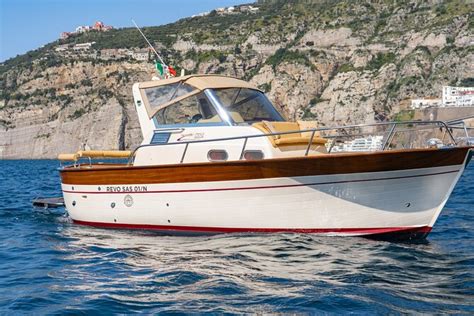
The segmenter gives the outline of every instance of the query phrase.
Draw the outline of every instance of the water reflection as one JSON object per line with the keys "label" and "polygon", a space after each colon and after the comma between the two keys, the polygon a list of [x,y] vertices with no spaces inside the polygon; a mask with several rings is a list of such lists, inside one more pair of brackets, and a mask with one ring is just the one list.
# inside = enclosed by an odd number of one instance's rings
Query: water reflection
{"label": "water reflection", "polygon": [[[357,238],[320,237],[316,236],[293,234],[247,235],[239,234],[193,237],[164,236],[145,232],[106,230],[72,225],[66,225],[60,234],[69,241],[60,245],[64,260],[71,263],[58,270],[54,277],[69,280],[61,287],[54,290],[84,292],[87,300],[96,300],[105,293],[112,299],[130,304],[146,304],[172,306],[177,309],[221,307],[225,311],[242,311],[242,304],[268,306],[269,310],[291,310],[292,305],[323,310],[335,306],[329,298],[334,296],[350,305],[368,308],[376,300],[380,311],[414,311],[407,302],[419,301],[423,304],[441,304],[446,311],[465,301],[466,291],[453,291],[465,282],[466,274],[472,274],[461,258],[446,252],[435,243],[413,244],[393,243]],[[281,301],[284,306],[274,305],[275,301]]]}

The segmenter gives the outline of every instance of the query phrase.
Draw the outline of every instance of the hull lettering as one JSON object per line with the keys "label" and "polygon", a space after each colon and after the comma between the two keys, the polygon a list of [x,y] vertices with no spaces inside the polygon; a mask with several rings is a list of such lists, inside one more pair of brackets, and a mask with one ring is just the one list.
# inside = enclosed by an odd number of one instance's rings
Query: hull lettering
{"label": "hull lettering", "polygon": [[146,192],[148,191],[147,186],[110,186],[106,187],[106,189],[107,192],[122,192],[126,193],[135,192]]}

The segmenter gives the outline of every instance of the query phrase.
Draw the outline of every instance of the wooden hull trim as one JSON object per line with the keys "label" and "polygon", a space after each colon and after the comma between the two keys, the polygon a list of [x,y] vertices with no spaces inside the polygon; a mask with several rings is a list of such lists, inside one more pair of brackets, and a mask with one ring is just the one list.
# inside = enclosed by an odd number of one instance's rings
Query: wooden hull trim
{"label": "wooden hull trim", "polygon": [[95,168],[66,168],[61,170],[62,183],[73,185],[103,185],[136,184],[180,183],[195,182],[228,181],[291,177],[325,175],[380,172],[388,171],[418,169],[458,165],[466,161],[466,157],[469,151],[469,146],[459,148],[391,151],[367,153],[345,154],[336,154],[308,157],[304,157],[250,161],[239,161],[166,165],[141,167],[125,166],[115,166]]}
{"label": "wooden hull trim", "polygon": [[344,180],[325,182],[305,183],[278,185],[256,186],[226,187],[206,189],[187,189],[161,190],[157,191],[151,190],[141,191],[137,190],[123,191],[117,191],[113,192],[109,191],[87,191],[62,189],[64,193],[83,194],[96,194],[107,195],[132,193],[135,194],[156,194],[179,193],[188,193],[209,192],[230,191],[253,190],[266,190],[273,189],[292,188],[310,186],[318,186],[333,185],[353,183],[379,181],[384,181],[406,179],[424,177],[431,177],[448,174],[458,173],[460,170],[452,170],[448,171],[438,172],[418,175],[408,175],[404,176],[388,177],[365,179],[360,179]]}

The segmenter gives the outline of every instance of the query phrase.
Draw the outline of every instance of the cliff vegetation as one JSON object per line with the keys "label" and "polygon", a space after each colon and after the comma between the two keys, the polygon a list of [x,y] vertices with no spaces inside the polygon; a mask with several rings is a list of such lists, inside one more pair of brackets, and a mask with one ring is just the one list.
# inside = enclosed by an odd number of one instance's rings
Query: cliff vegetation
{"label": "cliff vegetation", "polygon": [[[208,15],[183,19],[168,25],[144,28],[145,34],[178,72],[183,69],[188,73],[220,73],[249,80],[267,92],[271,100],[290,119],[317,120],[323,125],[371,122],[401,118],[399,112],[407,109],[411,97],[440,96],[442,85],[474,85],[473,6],[466,1],[397,1],[392,0],[366,1],[294,1],[260,1],[252,5],[260,8],[255,12],[224,13],[213,11]],[[83,147],[95,149],[118,149],[131,148],[142,142],[131,96],[131,87],[134,82],[149,80],[154,73],[152,54],[146,55],[146,44],[133,27],[104,32],[90,32],[50,43],[43,47],[6,61],[0,65],[0,158],[34,158],[53,157],[58,153],[78,150]],[[89,49],[75,50],[75,44],[95,42]],[[138,57],[139,52],[145,52],[145,57]]]}

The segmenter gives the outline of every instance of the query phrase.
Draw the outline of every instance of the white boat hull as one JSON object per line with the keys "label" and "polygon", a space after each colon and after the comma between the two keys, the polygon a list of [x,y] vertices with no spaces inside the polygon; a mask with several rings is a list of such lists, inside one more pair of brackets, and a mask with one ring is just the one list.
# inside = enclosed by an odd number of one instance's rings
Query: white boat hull
{"label": "white boat hull", "polygon": [[378,172],[257,179],[248,180],[155,184],[98,185],[76,185],[62,184],[66,208],[74,222],[99,227],[211,233],[222,232],[301,232],[337,235],[374,235],[398,232],[410,232],[425,235],[431,230],[464,168],[464,164],[439,167]]}

